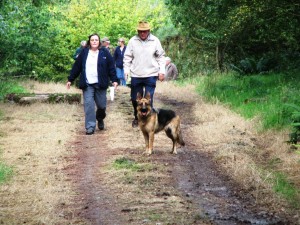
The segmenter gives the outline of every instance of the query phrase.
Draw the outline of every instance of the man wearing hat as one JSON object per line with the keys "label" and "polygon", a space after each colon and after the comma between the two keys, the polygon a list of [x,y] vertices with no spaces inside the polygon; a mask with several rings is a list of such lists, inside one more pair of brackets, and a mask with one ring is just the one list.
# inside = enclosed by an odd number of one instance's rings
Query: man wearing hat
{"label": "man wearing hat", "polygon": [[137,103],[136,101],[137,93],[144,95],[149,92],[151,96],[151,105],[153,109],[153,96],[155,91],[157,79],[163,82],[165,71],[165,53],[158,38],[150,33],[150,25],[146,21],[142,21],[138,23],[137,30],[138,34],[134,36],[129,40],[124,56],[124,67],[125,79],[130,73],[131,77],[131,99],[134,110],[134,119],[132,123],[133,128],[138,126],[137,113]]}
{"label": "man wearing hat", "polygon": [[109,38],[107,37],[105,37],[101,39],[101,43],[102,47],[104,47],[108,49],[112,56],[114,53],[114,49],[110,44]]}

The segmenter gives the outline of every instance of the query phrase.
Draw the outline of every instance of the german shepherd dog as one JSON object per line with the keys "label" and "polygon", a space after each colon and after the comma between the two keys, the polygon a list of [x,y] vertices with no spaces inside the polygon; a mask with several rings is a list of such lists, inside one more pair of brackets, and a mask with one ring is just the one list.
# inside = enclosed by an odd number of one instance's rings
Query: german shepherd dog
{"label": "german shepherd dog", "polygon": [[182,137],[180,126],[180,117],[173,112],[175,111],[162,109],[152,110],[151,107],[151,97],[149,91],[144,98],[139,92],[137,95],[137,108],[138,124],[142,132],[145,139],[146,147],[146,154],[148,155],[152,154],[153,148],[154,138],[154,134],[164,130],[166,134],[172,141],[173,145],[171,153],[177,154],[177,143],[184,147],[185,144]]}

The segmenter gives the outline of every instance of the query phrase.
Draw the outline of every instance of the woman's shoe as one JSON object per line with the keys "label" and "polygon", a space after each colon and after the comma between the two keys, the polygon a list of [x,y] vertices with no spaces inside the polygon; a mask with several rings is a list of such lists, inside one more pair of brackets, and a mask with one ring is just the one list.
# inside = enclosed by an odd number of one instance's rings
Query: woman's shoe
{"label": "woman's shoe", "polygon": [[90,135],[94,134],[94,129],[90,128],[86,130],[86,135]]}

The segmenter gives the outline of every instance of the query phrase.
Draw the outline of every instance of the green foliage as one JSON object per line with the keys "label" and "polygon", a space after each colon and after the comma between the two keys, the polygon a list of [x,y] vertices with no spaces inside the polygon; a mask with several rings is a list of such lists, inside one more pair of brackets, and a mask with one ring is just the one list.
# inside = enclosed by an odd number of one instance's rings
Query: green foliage
{"label": "green foliage", "polygon": [[175,63],[179,72],[179,79],[193,78],[194,77],[208,74],[212,73],[215,69],[215,63],[212,56],[214,52],[206,51],[206,46],[198,44],[199,45],[193,45],[194,42],[189,38],[178,36],[172,37],[167,37],[162,43],[167,55],[171,58],[173,63]]}
{"label": "green foliage", "polygon": [[37,79],[45,81],[58,81],[65,80],[73,63],[72,56],[75,50],[79,45],[81,40],[86,40],[89,34],[97,32],[102,36],[107,36],[110,38],[112,45],[116,45],[118,37],[125,37],[128,41],[136,32],[136,26],[139,20],[148,20],[150,23],[154,32],[158,29],[163,26],[166,16],[163,1],[153,0],[130,1],[120,0],[103,1],[75,0],[45,0],[25,1],[14,0],[1,2],[0,13],[0,73],[7,76],[22,75],[30,75],[34,74]]}
{"label": "green foliage", "polygon": [[204,84],[197,90],[210,101],[214,101],[217,99],[222,102],[231,106],[233,109],[247,118],[252,118],[258,116],[261,118],[261,124],[263,129],[276,128],[278,129],[289,126],[292,122],[293,109],[287,107],[283,104],[291,104],[300,105],[300,85],[300,77],[296,74],[298,73],[292,74],[273,73],[275,74],[254,75],[250,76],[237,77],[233,74],[221,75],[214,75],[205,77]]}
{"label": "green foliage", "polygon": [[179,35],[179,31],[178,30],[174,25],[170,19],[168,16],[164,26],[159,28],[156,33],[156,36],[162,41],[166,40],[167,41],[173,38],[175,38]]}
{"label": "green foliage", "polygon": [[136,25],[139,20],[148,20],[152,27],[152,31],[163,40],[167,53],[179,67],[182,77],[194,76],[198,74],[206,74],[216,69],[223,71],[234,68],[244,74],[300,68],[299,49],[299,4],[296,4],[296,0],[273,1],[269,0],[242,1],[226,0],[217,1],[191,0],[136,0],[132,1],[120,0],[103,1],[77,0],[46,0],[22,1],[16,0],[8,1],[2,0],[0,4],[0,74],[7,75],[31,75],[35,71],[35,79],[56,81],[65,80],[73,63],[72,55],[82,39],[86,40],[89,34],[96,32],[102,36],[109,36],[112,45],[116,45],[118,37],[125,37],[126,41],[136,33]]}
{"label": "green foliage", "polygon": [[[180,29],[180,33],[190,38],[190,44],[203,53],[210,52],[216,52],[211,56],[215,63],[215,68],[224,71],[227,65],[232,64],[237,66],[242,59],[251,58],[259,59],[263,57],[267,54],[275,55],[290,55],[299,54],[300,46],[299,40],[300,36],[299,21],[299,16],[300,6],[296,0],[266,0],[243,1],[227,0],[214,1],[196,0],[165,0],[166,4],[171,12],[171,17],[174,24]],[[295,62],[278,60],[277,63],[282,67],[289,67],[290,64],[296,65]],[[197,46],[205,46],[205,50]]]}
{"label": "green foliage", "polygon": [[288,70],[290,71],[299,69],[300,61],[300,57],[297,57],[297,55],[300,56],[298,52],[293,55],[289,53],[284,53],[286,54],[281,54],[275,55],[271,54],[267,54],[257,60],[254,58],[246,58],[240,61],[237,65],[231,64],[230,63],[230,68],[237,72],[241,75],[245,75],[262,73],[274,71],[279,71]]}
{"label": "green foliage", "polygon": [[235,71],[239,73],[241,75],[256,74],[264,72],[269,72],[275,69],[277,64],[277,60],[276,62],[275,59],[266,57],[261,57],[256,63],[256,60],[252,58],[247,58],[240,61],[238,66],[231,64],[231,68]]}
{"label": "green foliage", "polygon": [[40,68],[39,69],[41,76],[50,77],[53,81],[65,80],[73,63],[72,55],[77,47],[78,47],[81,40],[86,40],[91,33],[98,33],[102,37],[106,36],[110,38],[111,45],[116,47],[118,38],[123,37],[128,41],[132,36],[136,34],[136,27],[139,20],[148,20],[150,23],[154,31],[160,27],[165,19],[164,13],[162,13],[163,4],[162,1],[131,1],[119,0],[105,1],[73,0],[63,6],[64,7],[58,6],[53,8],[52,12],[54,16],[51,21],[52,26],[48,29],[52,31],[49,32],[57,35],[53,38],[57,44],[55,48],[51,47],[48,51],[51,57],[51,65],[49,65],[48,70]]}

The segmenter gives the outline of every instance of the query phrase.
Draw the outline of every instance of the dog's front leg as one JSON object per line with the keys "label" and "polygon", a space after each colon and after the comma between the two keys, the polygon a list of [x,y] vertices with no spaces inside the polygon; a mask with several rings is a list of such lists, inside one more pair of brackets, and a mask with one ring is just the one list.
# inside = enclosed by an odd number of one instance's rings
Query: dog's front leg
{"label": "dog's front leg", "polygon": [[154,137],[154,132],[150,132],[149,135],[149,155],[152,154],[153,149]]}
{"label": "dog's front leg", "polygon": [[145,151],[147,155],[149,151],[149,136],[148,132],[143,132],[143,134],[145,141],[146,149],[145,150],[147,151]]}

